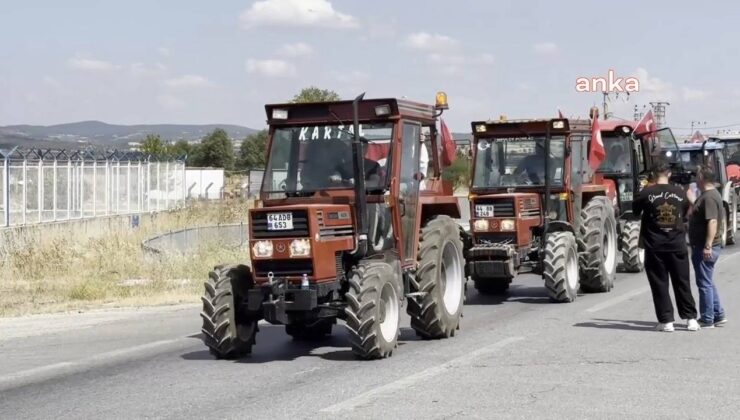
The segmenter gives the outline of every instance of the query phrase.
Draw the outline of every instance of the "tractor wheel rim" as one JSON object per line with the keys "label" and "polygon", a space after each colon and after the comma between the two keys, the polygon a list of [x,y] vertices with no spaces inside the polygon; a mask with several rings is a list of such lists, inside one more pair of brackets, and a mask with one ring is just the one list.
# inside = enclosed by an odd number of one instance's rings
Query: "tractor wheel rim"
{"label": "tractor wheel rim", "polygon": [[386,342],[392,342],[396,339],[399,323],[399,300],[394,286],[389,281],[382,286],[380,301],[380,332]]}
{"label": "tractor wheel rim", "polygon": [[644,265],[645,259],[645,250],[641,248],[638,251],[638,261],[641,266]]}
{"label": "tractor wheel rim", "polygon": [[604,233],[603,248],[605,269],[608,275],[612,275],[616,268],[616,237],[613,224],[611,220],[607,218],[607,222],[605,225],[606,232]]}
{"label": "tractor wheel rim", "polygon": [[578,283],[578,273],[579,269],[578,266],[577,255],[575,251],[571,248],[568,249],[566,260],[566,271],[565,269],[566,282],[571,290],[577,289]]}
{"label": "tractor wheel rim", "polygon": [[448,314],[452,315],[458,312],[461,300],[463,284],[462,273],[462,264],[459,258],[459,253],[457,247],[451,242],[447,242],[444,247],[442,254],[442,262],[440,270],[440,276],[443,295],[443,304]]}

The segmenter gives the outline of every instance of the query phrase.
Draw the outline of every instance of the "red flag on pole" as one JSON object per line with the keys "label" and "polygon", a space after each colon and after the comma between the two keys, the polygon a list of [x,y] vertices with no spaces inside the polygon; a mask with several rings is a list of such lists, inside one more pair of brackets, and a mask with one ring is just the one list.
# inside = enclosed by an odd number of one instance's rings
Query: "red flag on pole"
{"label": "red flag on pole", "polygon": [[638,123],[634,131],[636,135],[654,131],[656,129],[654,120],[652,110],[651,110],[646,113]]}
{"label": "red flag on pole", "polygon": [[444,121],[440,117],[441,145],[442,145],[441,162],[443,167],[447,167],[451,165],[455,159],[456,155],[456,148],[453,136],[450,132]]}
{"label": "red flag on pole", "polygon": [[605,158],[605,150],[601,134],[598,118],[594,118],[592,125],[592,135],[590,143],[589,166],[595,171],[601,164]]}

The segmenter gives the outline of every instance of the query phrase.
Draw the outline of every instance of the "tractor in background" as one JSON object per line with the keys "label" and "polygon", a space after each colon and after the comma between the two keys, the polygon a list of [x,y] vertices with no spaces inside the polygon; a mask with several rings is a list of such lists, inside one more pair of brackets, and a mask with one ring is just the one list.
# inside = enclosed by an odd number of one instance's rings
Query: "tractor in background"
{"label": "tractor in background", "polygon": [[[463,246],[455,220],[461,214],[450,183],[440,178],[439,145],[436,141],[437,119],[447,107],[447,96],[440,92],[435,106],[398,99],[364,99],[364,94],[352,101],[266,105],[269,128],[268,159],[260,194],[260,203],[249,215],[249,242],[251,265],[244,262],[216,267],[205,284],[201,317],[204,343],[217,358],[236,358],[251,353],[260,320],[285,327],[286,333],[298,341],[328,336],[339,318],[345,321],[353,353],[362,360],[390,357],[397,345],[404,302],[414,331],[424,339],[449,338],[459,329],[465,290]],[[431,149],[428,173],[422,173],[420,162],[423,146]]]}
{"label": "tractor in background", "polygon": [[503,117],[498,121],[478,121],[472,123],[473,139],[473,160],[470,193],[472,245],[466,252],[468,272],[477,290],[484,294],[505,292],[516,275],[521,272],[541,273],[548,295],[553,302],[573,302],[580,290],[587,292],[608,292],[613,288],[617,265],[617,222],[612,200],[607,197],[607,186],[596,181],[588,162],[592,121],[587,119],[571,119],[507,120]]}
{"label": "tractor in background", "polygon": [[[632,203],[635,194],[640,191],[648,174],[651,151],[651,144],[648,136],[643,133],[639,136],[635,136],[635,131],[640,124],[634,121],[614,120],[603,120],[598,122],[606,154],[605,159],[596,171],[595,182],[604,184],[607,188],[607,196],[612,200],[618,220],[617,230],[619,239],[618,244],[622,262],[621,269],[627,272],[641,272],[644,268],[645,252],[639,245],[641,220],[632,214]],[[596,110],[592,110],[593,115],[597,115]]]}
{"label": "tractor in background", "polygon": [[729,179],[725,157],[725,144],[711,141],[706,141],[699,143],[687,143],[679,144],[675,147],[663,145],[662,152],[666,160],[672,165],[672,182],[683,187],[695,188],[697,168],[701,165],[707,166],[713,170],[717,177],[716,186],[723,199],[726,217],[720,225],[721,233],[721,245],[723,246],[735,244],[738,225],[737,212],[730,209],[737,209],[740,198],[732,180]]}

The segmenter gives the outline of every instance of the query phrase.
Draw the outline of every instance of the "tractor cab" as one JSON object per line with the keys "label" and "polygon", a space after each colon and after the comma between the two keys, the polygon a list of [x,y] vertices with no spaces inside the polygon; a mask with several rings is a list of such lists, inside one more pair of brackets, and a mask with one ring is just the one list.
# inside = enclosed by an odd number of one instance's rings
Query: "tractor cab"
{"label": "tractor cab", "polygon": [[[506,291],[514,276],[521,271],[542,272],[551,299],[555,301],[573,301],[580,286],[589,291],[610,291],[616,268],[616,237],[614,213],[606,196],[606,186],[592,182],[594,177],[588,161],[592,125],[590,120],[569,119],[509,120],[503,118],[499,121],[473,121],[473,162],[470,191],[472,247],[468,252],[468,270],[480,293],[500,293]],[[589,255],[579,260],[589,263],[589,269],[568,258],[580,253]],[[570,264],[568,269],[557,273],[550,272],[558,264]],[[564,255],[547,252],[552,246],[568,251]],[[571,246],[577,241],[581,244],[575,251]]]}

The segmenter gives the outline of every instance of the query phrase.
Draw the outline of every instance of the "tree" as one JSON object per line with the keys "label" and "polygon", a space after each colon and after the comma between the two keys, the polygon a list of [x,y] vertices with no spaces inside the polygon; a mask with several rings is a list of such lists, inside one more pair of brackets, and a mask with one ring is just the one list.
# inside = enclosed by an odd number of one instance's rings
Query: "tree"
{"label": "tree", "polygon": [[235,159],[233,145],[231,140],[228,135],[223,129],[217,128],[202,139],[200,146],[195,149],[191,163],[193,166],[208,167],[217,167],[229,170],[233,169]]}
{"label": "tree", "polygon": [[189,160],[194,150],[194,146],[190,144],[185,140],[180,140],[175,143],[167,145],[167,155],[172,158],[176,159],[185,156],[187,156]]}
{"label": "tree", "polygon": [[323,89],[314,86],[310,86],[301,90],[292,100],[293,103],[321,102],[338,101],[342,98],[335,92],[331,90]]}
{"label": "tree", "polygon": [[142,143],[140,149],[142,153],[158,158],[167,155],[167,149],[165,144],[159,135],[148,134]]}
{"label": "tree", "polygon": [[442,173],[443,179],[453,182],[455,189],[469,185],[471,166],[471,160],[468,155],[458,150],[456,154],[456,157],[451,166],[443,169]]}
{"label": "tree", "polygon": [[237,167],[241,169],[245,169],[264,168],[266,165],[266,154],[268,135],[267,130],[263,130],[246,137],[241,143],[239,154],[237,161]]}

